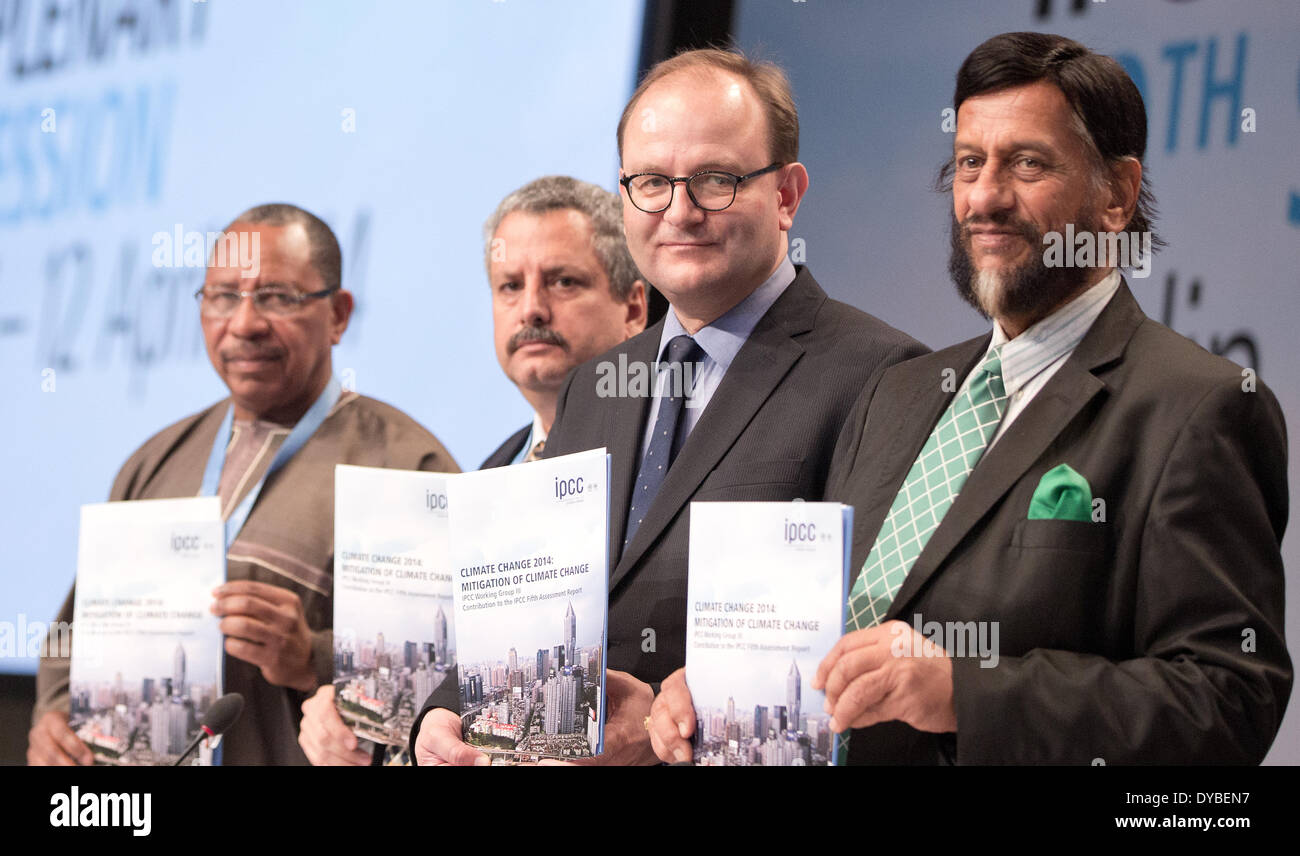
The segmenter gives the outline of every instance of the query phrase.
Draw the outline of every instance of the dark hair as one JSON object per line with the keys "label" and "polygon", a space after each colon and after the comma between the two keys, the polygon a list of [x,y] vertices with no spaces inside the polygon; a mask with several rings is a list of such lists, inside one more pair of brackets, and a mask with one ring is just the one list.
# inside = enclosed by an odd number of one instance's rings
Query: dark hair
{"label": "dark hair", "polygon": [[689,71],[697,74],[715,72],[731,73],[745,80],[757,94],[768,123],[770,157],[774,163],[788,164],[798,161],[799,128],[797,111],[788,77],[775,63],[750,59],[736,49],[702,48],[682,52],[653,66],[641,81],[625,106],[617,127],[617,144],[621,163],[625,130],[638,100],[655,83],[675,73]]}
{"label": "dark hair", "polygon": [[304,228],[309,244],[309,262],[321,277],[324,288],[336,289],[341,287],[342,265],[341,249],[335,234],[325,222],[313,214],[297,206],[287,203],[268,203],[255,206],[238,215],[223,231],[227,231],[236,223],[262,224],[274,226],[301,224]]}
{"label": "dark hair", "polygon": [[[1078,120],[1078,130],[1087,148],[1095,155],[1100,168],[1132,158],[1144,166],[1136,209],[1124,231],[1151,232],[1151,247],[1164,246],[1153,230],[1156,208],[1144,162],[1147,140],[1147,117],[1141,93],[1120,64],[1110,57],[1096,54],[1083,45],[1060,35],[1019,31],[995,36],[982,43],[965,59],[957,74],[952,108],[956,111],[969,97],[1046,80],[1062,92]],[[954,165],[951,160],[942,168],[937,185],[943,190],[950,190]]]}

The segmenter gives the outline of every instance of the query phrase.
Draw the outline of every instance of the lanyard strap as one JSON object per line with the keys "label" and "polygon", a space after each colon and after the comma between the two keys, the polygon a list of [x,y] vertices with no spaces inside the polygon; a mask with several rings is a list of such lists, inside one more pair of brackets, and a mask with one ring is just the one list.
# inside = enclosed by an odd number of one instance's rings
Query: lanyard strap
{"label": "lanyard strap", "polygon": [[[323,423],[340,396],[342,388],[337,378],[331,376],[326,388],[301,419],[297,422],[258,482],[231,513],[225,522],[225,543],[228,548],[242,528],[268,477],[285,464],[298,451]],[[218,430],[205,470],[200,492],[200,496],[217,496],[233,425],[233,404],[228,409]]]}

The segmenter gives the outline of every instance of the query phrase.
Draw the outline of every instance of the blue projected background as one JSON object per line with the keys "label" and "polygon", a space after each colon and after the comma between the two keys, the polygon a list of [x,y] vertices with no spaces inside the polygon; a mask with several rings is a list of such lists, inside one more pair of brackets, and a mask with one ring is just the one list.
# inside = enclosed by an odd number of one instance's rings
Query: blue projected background
{"label": "blue projected background", "polygon": [[[0,245],[0,471],[6,475],[0,510],[0,621],[50,621],[74,579],[79,504],[106,500],[113,475],[131,452],[154,432],[226,395],[205,354],[192,293],[202,283],[201,267],[154,267],[151,259],[155,232],[214,231],[253,203],[288,200],[323,216],[344,246],[344,283],[357,297],[357,311],[333,359],[346,385],[402,408],[441,437],[463,468],[472,468],[532,415],[501,371],[492,348],[490,297],[482,264],[481,225],[503,194],[539,175],[562,172],[616,189],[615,124],[634,80],[642,14],[640,2],[491,0],[393,3],[112,0],[92,2],[5,3],[0,24]],[[33,671],[34,659],[3,657],[0,671]]]}

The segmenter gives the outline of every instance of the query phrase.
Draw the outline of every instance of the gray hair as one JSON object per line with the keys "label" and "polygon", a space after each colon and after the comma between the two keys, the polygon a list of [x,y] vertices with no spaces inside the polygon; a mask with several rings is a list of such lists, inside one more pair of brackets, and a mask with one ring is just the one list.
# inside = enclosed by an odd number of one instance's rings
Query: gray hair
{"label": "gray hair", "polygon": [[494,236],[501,222],[508,215],[517,211],[536,215],[559,210],[574,210],[586,215],[593,228],[593,249],[604,269],[609,281],[611,293],[616,300],[625,301],[630,297],[634,283],[640,275],[627,247],[623,224],[621,196],[589,183],[565,176],[545,176],[528,183],[506,196],[484,224],[485,264],[490,271]]}
{"label": "gray hair", "polygon": [[341,287],[342,261],[340,245],[334,233],[324,221],[304,209],[288,203],[268,203],[252,207],[237,216],[223,231],[228,231],[235,223],[262,224],[272,226],[303,225],[309,244],[309,262],[320,276],[324,288],[336,289]]}

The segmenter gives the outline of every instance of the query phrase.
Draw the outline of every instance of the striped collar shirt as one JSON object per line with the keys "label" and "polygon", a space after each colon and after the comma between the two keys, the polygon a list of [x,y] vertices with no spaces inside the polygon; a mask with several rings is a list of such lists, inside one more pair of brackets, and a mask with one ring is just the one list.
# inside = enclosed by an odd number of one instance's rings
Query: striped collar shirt
{"label": "striped collar shirt", "polygon": [[[989,351],[1001,344],[1001,363],[1003,384],[1008,396],[1005,412],[997,431],[990,443],[991,448],[1050,379],[1068,359],[1119,288],[1121,280],[1118,270],[1112,270],[1106,277],[1067,304],[1033,325],[1013,339],[1008,339],[1000,324],[995,321]],[[963,384],[969,384],[973,370]]]}

